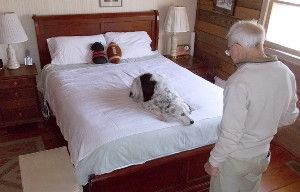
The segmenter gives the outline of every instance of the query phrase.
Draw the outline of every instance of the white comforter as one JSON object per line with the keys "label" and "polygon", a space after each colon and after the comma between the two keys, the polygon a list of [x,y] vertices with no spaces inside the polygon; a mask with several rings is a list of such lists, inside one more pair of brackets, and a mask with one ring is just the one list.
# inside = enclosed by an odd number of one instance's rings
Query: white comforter
{"label": "white comforter", "polygon": [[[65,66],[49,65],[43,69],[43,81],[45,97],[57,119],[57,123],[64,137],[68,142],[68,146],[72,162],[76,167],[80,161],[86,157],[99,147],[113,141],[130,135],[139,134],[166,128],[176,125],[180,125],[182,123],[172,118],[167,122],[163,122],[159,120],[152,114],[146,111],[138,104],[134,102],[129,97],[129,89],[134,77],[146,72],[154,72],[165,76],[181,96],[194,110],[190,116],[197,122],[202,120],[221,116],[222,112],[222,89],[195,75],[162,56],[159,55],[150,59],[113,65],[91,65]],[[182,126],[183,129],[188,129],[190,126]]]}

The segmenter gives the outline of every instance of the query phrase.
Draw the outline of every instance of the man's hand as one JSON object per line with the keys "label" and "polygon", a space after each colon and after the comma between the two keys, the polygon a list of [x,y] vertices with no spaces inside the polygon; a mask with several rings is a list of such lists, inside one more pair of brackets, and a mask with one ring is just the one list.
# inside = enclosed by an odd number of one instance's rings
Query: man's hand
{"label": "man's hand", "polygon": [[219,170],[218,167],[214,167],[208,162],[206,162],[204,166],[205,170],[207,173],[208,174],[211,176],[216,176],[219,174]]}

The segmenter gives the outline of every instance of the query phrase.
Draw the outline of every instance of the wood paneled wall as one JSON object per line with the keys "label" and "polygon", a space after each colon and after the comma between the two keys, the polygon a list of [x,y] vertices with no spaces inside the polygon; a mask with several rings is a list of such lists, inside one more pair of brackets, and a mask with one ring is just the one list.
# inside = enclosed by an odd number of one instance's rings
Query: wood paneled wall
{"label": "wood paneled wall", "polygon": [[196,57],[199,57],[212,67],[214,74],[225,80],[233,73],[236,69],[232,62],[230,58],[225,55],[224,52],[227,48],[227,43],[226,36],[228,31],[232,24],[239,20],[246,19],[254,19],[258,20],[260,16],[260,12],[263,0],[236,0],[236,4],[234,14],[230,15],[224,14],[214,10],[213,5],[213,0],[198,0],[197,14],[195,28],[196,35],[195,42],[195,53]]}

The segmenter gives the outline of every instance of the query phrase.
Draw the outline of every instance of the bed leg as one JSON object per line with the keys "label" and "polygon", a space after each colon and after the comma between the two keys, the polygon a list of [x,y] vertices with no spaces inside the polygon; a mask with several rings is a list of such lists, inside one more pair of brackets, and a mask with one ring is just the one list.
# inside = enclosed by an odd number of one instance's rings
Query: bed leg
{"label": "bed leg", "polygon": [[85,185],[83,187],[83,192],[89,192],[89,183]]}
{"label": "bed leg", "polygon": [[83,189],[85,189],[82,191],[87,192],[93,192],[92,189],[92,181],[96,176],[97,175],[93,174],[89,176],[88,182],[84,187]]}

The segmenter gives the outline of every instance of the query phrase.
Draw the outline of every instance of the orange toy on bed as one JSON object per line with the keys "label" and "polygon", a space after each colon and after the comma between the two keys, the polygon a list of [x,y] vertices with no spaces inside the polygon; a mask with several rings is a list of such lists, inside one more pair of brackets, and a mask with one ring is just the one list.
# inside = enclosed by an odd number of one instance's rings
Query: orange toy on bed
{"label": "orange toy on bed", "polygon": [[122,56],[122,52],[120,48],[116,43],[112,42],[111,42],[108,47],[107,50],[107,55],[109,62],[116,64],[118,64],[120,61]]}

